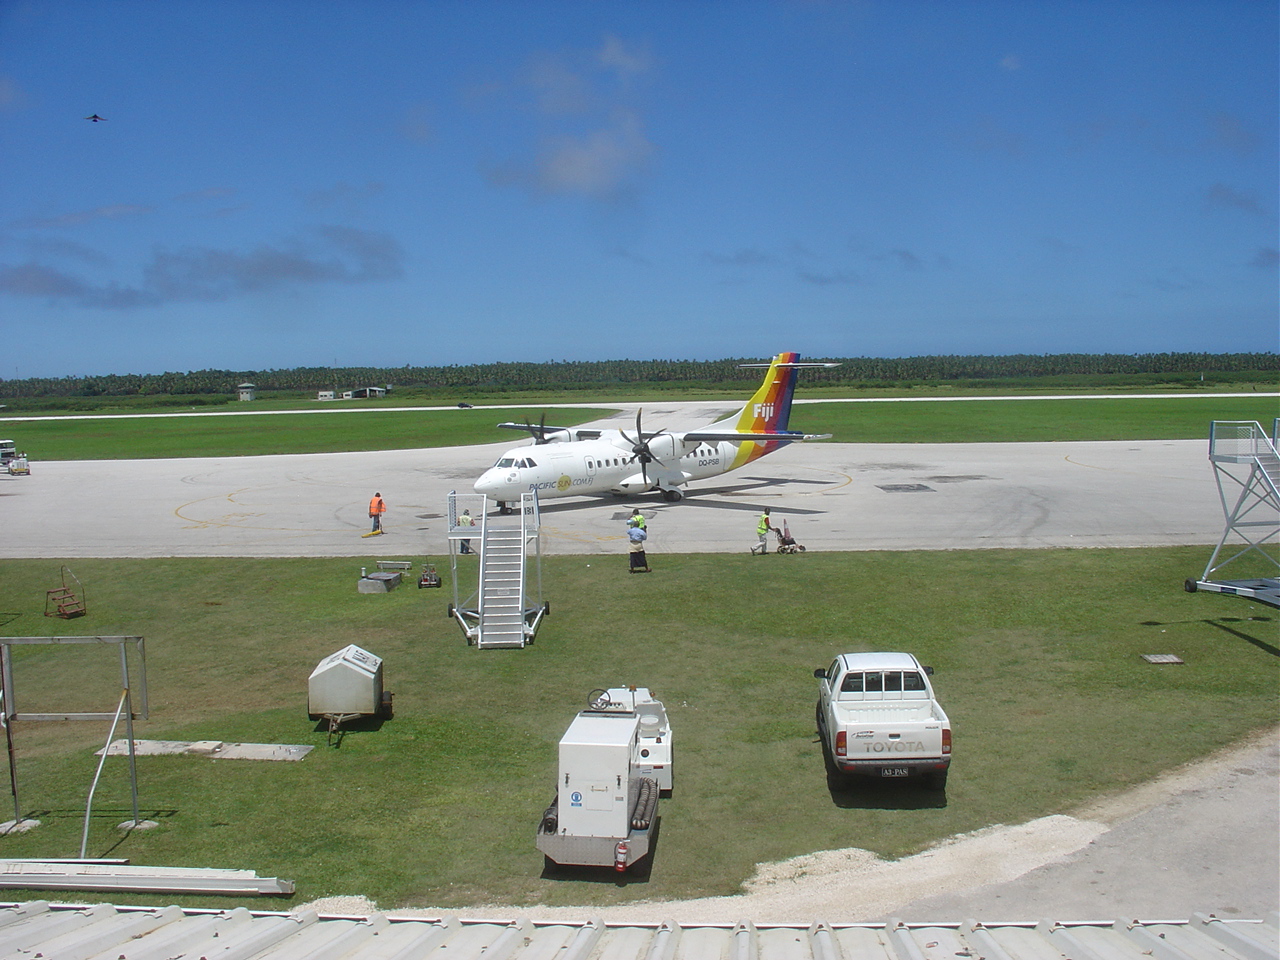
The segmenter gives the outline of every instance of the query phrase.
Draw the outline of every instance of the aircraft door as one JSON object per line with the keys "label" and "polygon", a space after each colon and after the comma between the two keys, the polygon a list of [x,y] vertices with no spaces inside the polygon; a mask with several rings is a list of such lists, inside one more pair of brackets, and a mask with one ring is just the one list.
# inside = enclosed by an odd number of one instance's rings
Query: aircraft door
{"label": "aircraft door", "polygon": [[584,456],[584,466],[587,478],[593,478],[596,472],[597,462],[595,457],[591,455]]}

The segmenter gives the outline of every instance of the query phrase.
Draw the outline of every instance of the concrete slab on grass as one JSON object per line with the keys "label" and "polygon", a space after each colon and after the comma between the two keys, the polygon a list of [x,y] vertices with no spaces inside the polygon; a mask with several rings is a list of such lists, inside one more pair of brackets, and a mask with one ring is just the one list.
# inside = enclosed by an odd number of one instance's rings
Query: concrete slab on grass
{"label": "concrete slab on grass", "polygon": [[[178,755],[190,755],[205,756],[216,759],[239,759],[285,761],[299,761],[314,748],[308,745],[253,744],[206,741],[189,742],[156,740],[134,740],[134,753],[139,756]],[[108,756],[128,755],[128,740],[120,739],[112,742],[106,750]],[[96,755],[101,755],[103,751],[99,750]]]}

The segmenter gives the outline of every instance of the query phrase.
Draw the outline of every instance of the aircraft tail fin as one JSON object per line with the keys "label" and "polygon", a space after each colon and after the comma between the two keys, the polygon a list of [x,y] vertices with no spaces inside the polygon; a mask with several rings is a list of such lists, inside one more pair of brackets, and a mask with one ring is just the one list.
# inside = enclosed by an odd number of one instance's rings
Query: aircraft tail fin
{"label": "aircraft tail fin", "polygon": [[[837,367],[840,363],[832,362],[800,363],[798,352],[779,353],[767,366],[768,370],[760,387],[738,414],[735,422],[737,450],[729,469],[736,469],[796,440],[823,439],[830,435],[809,435],[788,429],[789,419],[798,370],[802,367]],[[741,435],[750,433],[762,434],[760,439],[752,441]],[[697,438],[698,434],[687,434],[686,439]],[[766,366],[766,364],[744,364],[741,366]]]}
{"label": "aircraft tail fin", "polygon": [[794,352],[785,352],[777,355],[770,363],[762,384],[738,414],[736,429],[742,432],[765,432],[774,433],[787,431],[792,400],[796,383],[799,354]]}

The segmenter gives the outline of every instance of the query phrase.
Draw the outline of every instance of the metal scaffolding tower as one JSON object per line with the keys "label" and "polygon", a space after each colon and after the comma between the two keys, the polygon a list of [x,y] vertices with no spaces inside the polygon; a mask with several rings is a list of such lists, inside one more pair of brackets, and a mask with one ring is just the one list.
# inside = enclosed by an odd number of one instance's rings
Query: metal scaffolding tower
{"label": "metal scaffolding tower", "polygon": [[[1242,596],[1280,609],[1280,560],[1276,557],[1280,536],[1280,458],[1277,454],[1277,433],[1280,422],[1276,419],[1270,437],[1256,421],[1214,421],[1211,427],[1209,450],[1226,522],[1222,536],[1199,580],[1186,580],[1184,587],[1189,592],[1200,590]],[[1220,579],[1219,572],[1229,564],[1236,563],[1236,570],[1243,572],[1246,560],[1250,571],[1260,575],[1242,579]],[[1227,546],[1233,536],[1244,543]]]}

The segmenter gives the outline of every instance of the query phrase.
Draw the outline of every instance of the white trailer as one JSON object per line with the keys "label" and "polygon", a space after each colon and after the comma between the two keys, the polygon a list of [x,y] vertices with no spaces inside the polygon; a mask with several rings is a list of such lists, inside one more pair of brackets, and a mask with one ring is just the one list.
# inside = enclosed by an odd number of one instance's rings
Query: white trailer
{"label": "white trailer", "polygon": [[30,474],[29,461],[26,454],[17,451],[14,440],[0,439],[0,468],[6,471],[10,476],[24,476]]}
{"label": "white trailer", "polygon": [[609,866],[621,872],[650,853],[660,793],[672,790],[671,733],[663,705],[652,697],[646,688],[627,687],[592,691],[588,709],[579,713],[560,740],[557,796],[544,813],[537,832],[536,845],[551,863],[566,865]]}
{"label": "white trailer", "polygon": [[330,741],[343,723],[363,717],[379,717],[386,721],[393,717],[393,695],[383,687],[383,663],[381,658],[355,645],[351,644],[321,660],[308,679],[308,718],[313,721],[323,719],[328,721]]}

